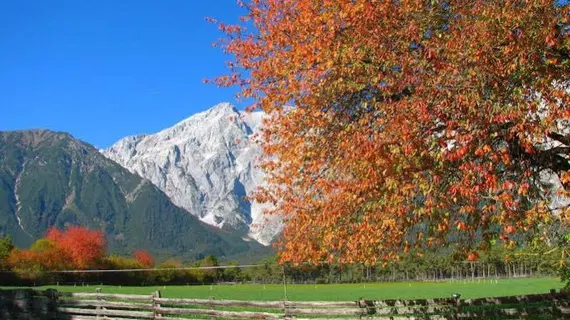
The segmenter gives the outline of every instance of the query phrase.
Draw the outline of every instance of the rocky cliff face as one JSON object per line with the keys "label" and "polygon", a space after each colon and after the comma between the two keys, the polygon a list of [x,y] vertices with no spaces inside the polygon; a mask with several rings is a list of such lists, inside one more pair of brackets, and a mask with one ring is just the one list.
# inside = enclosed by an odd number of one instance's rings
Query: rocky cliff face
{"label": "rocky cliff face", "polygon": [[155,134],[125,137],[102,153],[131,171],[149,180],[167,194],[174,203],[198,217],[204,222],[228,230],[233,230],[267,245],[281,229],[281,223],[276,217],[263,217],[260,205],[244,198],[263,182],[263,173],[256,166],[256,161],[261,155],[261,149],[255,142],[255,137],[262,124],[263,112],[250,113],[240,112],[228,103],[222,103],[206,111],[197,114],[173,126]]}

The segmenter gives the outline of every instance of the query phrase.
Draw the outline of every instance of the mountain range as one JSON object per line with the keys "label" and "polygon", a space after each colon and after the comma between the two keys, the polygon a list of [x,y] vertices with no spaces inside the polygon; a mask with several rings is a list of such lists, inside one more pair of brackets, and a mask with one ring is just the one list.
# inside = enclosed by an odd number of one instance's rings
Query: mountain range
{"label": "mountain range", "polygon": [[[173,202],[174,197],[165,193],[151,181],[131,172],[105,156],[93,146],[73,138],[70,134],[43,130],[18,131],[0,132],[0,235],[10,234],[18,246],[25,247],[44,235],[48,228],[54,226],[60,228],[70,225],[81,225],[104,232],[110,252],[128,254],[138,248],[147,249],[159,259],[175,256],[190,260],[199,259],[210,254],[223,258],[268,254],[271,250],[243,236],[249,231],[240,233],[231,228],[219,228],[203,223],[197,216],[206,221],[207,214],[190,214],[187,210]],[[243,228],[247,230],[247,211],[236,211],[235,221],[244,221]],[[237,195],[235,199],[241,209],[248,207]],[[233,218],[228,214],[227,222]],[[244,187],[236,188],[242,192]],[[212,146],[214,152],[218,146]]]}

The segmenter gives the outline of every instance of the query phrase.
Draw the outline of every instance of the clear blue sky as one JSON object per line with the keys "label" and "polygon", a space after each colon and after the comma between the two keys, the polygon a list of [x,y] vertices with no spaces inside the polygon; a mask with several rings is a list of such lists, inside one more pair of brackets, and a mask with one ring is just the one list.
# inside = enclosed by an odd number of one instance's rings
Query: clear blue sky
{"label": "clear blue sky", "polygon": [[225,61],[231,58],[210,45],[222,35],[216,27],[203,19],[208,16],[233,23],[242,12],[234,0],[211,0],[205,1],[183,0],[13,0],[0,1],[0,130],[40,128],[69,132],[76,137],[101,148],[106,147],[127,135],[155,132],[222,101],[236,103],[234,95],[235,89],[224,89],[202,83],[202,79],[225,73]]}

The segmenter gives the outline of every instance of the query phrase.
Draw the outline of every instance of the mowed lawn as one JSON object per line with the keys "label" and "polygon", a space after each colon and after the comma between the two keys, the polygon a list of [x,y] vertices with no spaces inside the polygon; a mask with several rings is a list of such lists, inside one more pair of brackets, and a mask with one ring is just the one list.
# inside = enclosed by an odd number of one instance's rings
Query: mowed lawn
{"label": "mowed lawn", "polygon": [[[301,285],[287,285],[286,290],[288,300],[307,301],[354,301],[362,297],[375,300],[450,297],[452,293],[460,293],[462,298],[471,298],[518,295],[538,293],[548,293],[550,289],[559,289],[563,287],[563,283],[557,278],[521,278],[517,279],[512,279],[462,281],[379,283],[353,284]],[[95,288],[100,287],[103,293],[146,294],[159,290],[163,297],[174,298],[206,298],[248,300],[281,300],[285,298],[285,289],[283,285],[243,284],[244,285],[210,285],[188,286],[147,286],[143,287],[94,285],[88,286],[51,286],[35,287],[41,289],[53,288],[59,291],[74,292],[95,292]]]}

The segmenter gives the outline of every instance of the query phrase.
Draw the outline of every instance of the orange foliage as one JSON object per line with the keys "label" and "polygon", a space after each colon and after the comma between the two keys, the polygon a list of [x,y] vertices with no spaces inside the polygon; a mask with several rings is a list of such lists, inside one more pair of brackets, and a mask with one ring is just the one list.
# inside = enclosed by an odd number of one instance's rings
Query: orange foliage
{"label": "orange foliage", "polygon": [[146,268],[150,268],[154,267],[155,262],[153,257],[145,250],[136,250],[133,254],[134,259]]}
{"label": "orange foliage", "polygon": [[37,255],[35,256],[40,262],[44,270],[61,270],[68,269],[72,267],[71,260],[70,262],[66,255],[64,251],[53,242],[45,238],[43,238],[38,240],[31,246],[30,250]]}
{"label": "orange foliage", "polygon": [[71,269],[90,269],[99,267],[101,260],[105,255],[105,241],[102,233],[77,226],[73,226],[63,231],[53,227],[48,230],[45,238],[40,239],[33,244],[29,250],[12,250],[9,257],[8,262],[15,270],[23,270],[48,271]]}
{"label": "orange foliage", "polygon": [[29,250],[23,250],[13,249],[10,253],[7,261],[11,268],[15,270],[22,270],[26,269],[35,270],[41,270],[41,260],[38,252],[34,252]]}
{"label": "orange foliage", "polygon": [[476,252],[472,252],[468,254],[467,259],[469,261],[477,261],[479,257],[478,253]]}
{"label": "orange foliage", "polygon": [[265,169],[268,185],[255,195],[256,200],[274,205],[267,213],[283,215],[286,224],[280,248],[281,261],[339,262],[346,263],[397,259],[401,251],[455,243],[460,248],[475,248],[482,242],[502,238],[515,231],[532,233],[540,223],[567,217],[568,209],[563,209],[558,216],[552,215],[541,195],[538,172],[546,169],[568,181],[570,136],[561,129],[564,120],[570,120],[570,98],[565,87],[570,79],[568,24],[568,7],[556,7],[551,0],[487,1],[446,1],[300,0],[296,1],[252,0],[242,4],[248,10],[240,25],[218,25],[228,36],[218,44],[235,57],[228,74],[214,80],[219,86],[240,85],[242,97],[256,100],[252,108],[260,108],[272,114],[264,132]]}
{"label": "orange foliage", "polygon": [[63,251],[55,245],[52,241],[42,238],[34,243],[29,250],[21,250],[15,249],[11,251],[8,260],[8,264],[15,270],[19,272],[33,272],[59,270],[67,269],[72,266],[70,262]]}
{"label": "orange foliage", "polygon": [[85,269],[96,268],[99,264],[101,260],[105,255],[105,242],[104,235],[99,231],[90,230],[79,226],[72,226],[63,231],[54,228],[50,228],[47,233],[46,238],[54,243],[64,257],[69,261],[71,266],[75,269]]}

